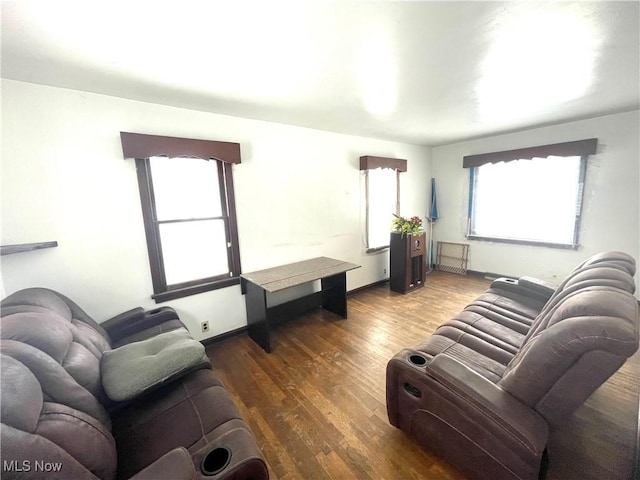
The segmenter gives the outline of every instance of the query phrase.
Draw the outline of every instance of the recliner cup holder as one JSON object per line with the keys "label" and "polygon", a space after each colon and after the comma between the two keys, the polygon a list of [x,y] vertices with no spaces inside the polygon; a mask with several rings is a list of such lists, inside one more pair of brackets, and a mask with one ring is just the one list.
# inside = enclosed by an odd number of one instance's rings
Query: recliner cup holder
{"label": "recliner cup holder", "polygon": [[206,454],[201,463],[201,470],[204,475],[209,476],[217,475],[227,467],[231,459],[231,451],[228,447],[217,447]]}
{"label": "recliner cup holder", "polygon": [[417,366],[422,366],[426,365],[427,361],[427,360],[424,356],[416,354],[413,354],[408,357],[410,363]]}

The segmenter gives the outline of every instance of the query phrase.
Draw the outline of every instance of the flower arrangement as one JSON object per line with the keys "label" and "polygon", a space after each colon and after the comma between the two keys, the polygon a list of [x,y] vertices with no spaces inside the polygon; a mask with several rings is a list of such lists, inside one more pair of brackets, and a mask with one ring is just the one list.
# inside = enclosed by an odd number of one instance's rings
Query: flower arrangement
{"label": "flower arrangement", "polygon": [[414,216],[408,219],[399,216],[394,214],[394,218],[392,224],[392,231],[401,233],[403,236],[407,234],[416,235],[422,233],[422,220],[420,217]]}

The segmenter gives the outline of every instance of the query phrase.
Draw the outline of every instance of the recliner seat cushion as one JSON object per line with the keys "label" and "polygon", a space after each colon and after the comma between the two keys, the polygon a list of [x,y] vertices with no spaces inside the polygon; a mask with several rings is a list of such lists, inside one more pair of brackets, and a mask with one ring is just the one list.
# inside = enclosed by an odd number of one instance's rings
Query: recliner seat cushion
{"label": "recliner seat cushion", "polygon": [[102,384],[109,398],[115,401],[125,401],[137,397],[145,391],[174,377],[199,364],[207,363],[204,346],[192,338],[186,329],[181,328],[155,336],[144,341],[132,343],[104,353],[101,360]]}
{"label": "recliner seat cushion", "polygon": [[177,447],[184,446],[192,453],[208,443],[207,435],[219,427],[235,419],[243,421],[239,412],[220,381],[213,371],[201,369],[194,372],[135,400],[123,410],[114,412],[112,416],[114,436],[118,446],[119,478],[125,478],[144,468],[157,458]]}

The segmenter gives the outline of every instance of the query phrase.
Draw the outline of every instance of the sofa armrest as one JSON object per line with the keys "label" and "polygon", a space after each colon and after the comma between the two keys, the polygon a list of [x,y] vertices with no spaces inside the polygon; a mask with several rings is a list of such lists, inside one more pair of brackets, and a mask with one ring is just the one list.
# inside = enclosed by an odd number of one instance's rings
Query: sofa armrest
{"label": "sofa armrest", "polygon": [[115,316],[100,324],[111,336],[111,332],[115,332],[123,326],[129,323],[135,323],[140,321],[144,319],[145,315],[145,311],[142,307],[138,307],[121,313]]}
{"label": "sofa armrest", "polygon": [[519,278],[518,283],[523,287],[539,293],[544,296],[548,299],[552,296],[556,289],[552,286],[541,280],[532,277],[524,276]]}
{"label": "sofa armrest", "polygon": [[548,436],[548,427],[544,419],[533,410],[492,382],[456,359],[444,353],[431,356],[414,349],[404,349],[394,356],[387,365],[387,410],[390,423],[413,437],[424,447],[441,456],[471,478],[487,480],[502,478],[533,480],[538,478]]}
{"label": "sofa armrest", "polygon": [[190,455],[185,448],[180,447],[170,451],[142,470],[129,479],[132,480],[189,480],[196,479],[198,475]]}
{"label": "sofa armrest", "polygon": [[161,307],[146,311],[141,306],[122,313],[100,324],[107,332],[111,340],[112,344],[118,343],[121,339],[128,337],[144,330],[161,324],[171,320],[180,320],[177,313],[172,307]]}
{"label": "sofa armrest", "polygon": [[490,289],[495,289],[510,293],[527,297],[546,303],[555,291],[555,289],[542,281],[531,277],[522,277],[516,280],[512,278],[502,277],[493,281],[490,286]]}
{"label": "sofa armrest", "polygon": [[544,419],[531,408],[521,402],[500,387],[453,358],[445,354],[438,354],[426,365],[426,373],[444,386],[451,392],[458,396],[471,409],[497,425],[507,434],[531,452],[541,455],[546,445],[548,434],[548,427]]}

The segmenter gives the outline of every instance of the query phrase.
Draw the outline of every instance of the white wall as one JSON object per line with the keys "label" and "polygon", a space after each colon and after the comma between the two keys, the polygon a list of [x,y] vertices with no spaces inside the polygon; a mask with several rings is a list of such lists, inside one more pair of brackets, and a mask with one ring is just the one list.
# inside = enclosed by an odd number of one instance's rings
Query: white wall
{"label": "white wall", "polygon": [[[241,144],[242,163],[233,167],[243,272],[323,255],[359,264],[363,267],[347,274],[348,290],[381,280],[388,263],[388,252],[367,256],[362,240],[361,177],[357,164],[362,154],[406,158],[409,166],[402,182],[402,215],[424,215],[427,207],[430,155],[428,148],[207,113],[13,81],[2,80],[2,148],[1,239],[2,245],[57,240],[60,245],[56,248],[2,257],[2,281],[6,294],[28,286],[47,286],[70,296],[99,321],[134,306],[153,307],[151,283],[134,162],[123,160],[119,132],[123,131],[237,142]],[[197,338],[201,338],[199,321],[209,320],[211,337],[246,325],[245,308],[239,285],[170,302]]]}
{"label": "white wall", "polygon": [[[530,275],[552,282],[560,280],[578,263],[592,254],[607,250],[619,250],[626,251],[640,261],[639,208],[640,123],[638,110],[536,129],[433,148],[432,153],[432,171],[437,181],[438,199],[440,218],[433,229],[436,240],[470,244],[469,270],[517,276]],[[591,138],[598,138],[598,152],[589,158],[579,241],[581,246],[577,251],[466,240],[469,171],[462,168],[462,156]],[[545,195],[545,185],[540,185],[540,195]],[[519,201],[515,198],[504,201]]]}

